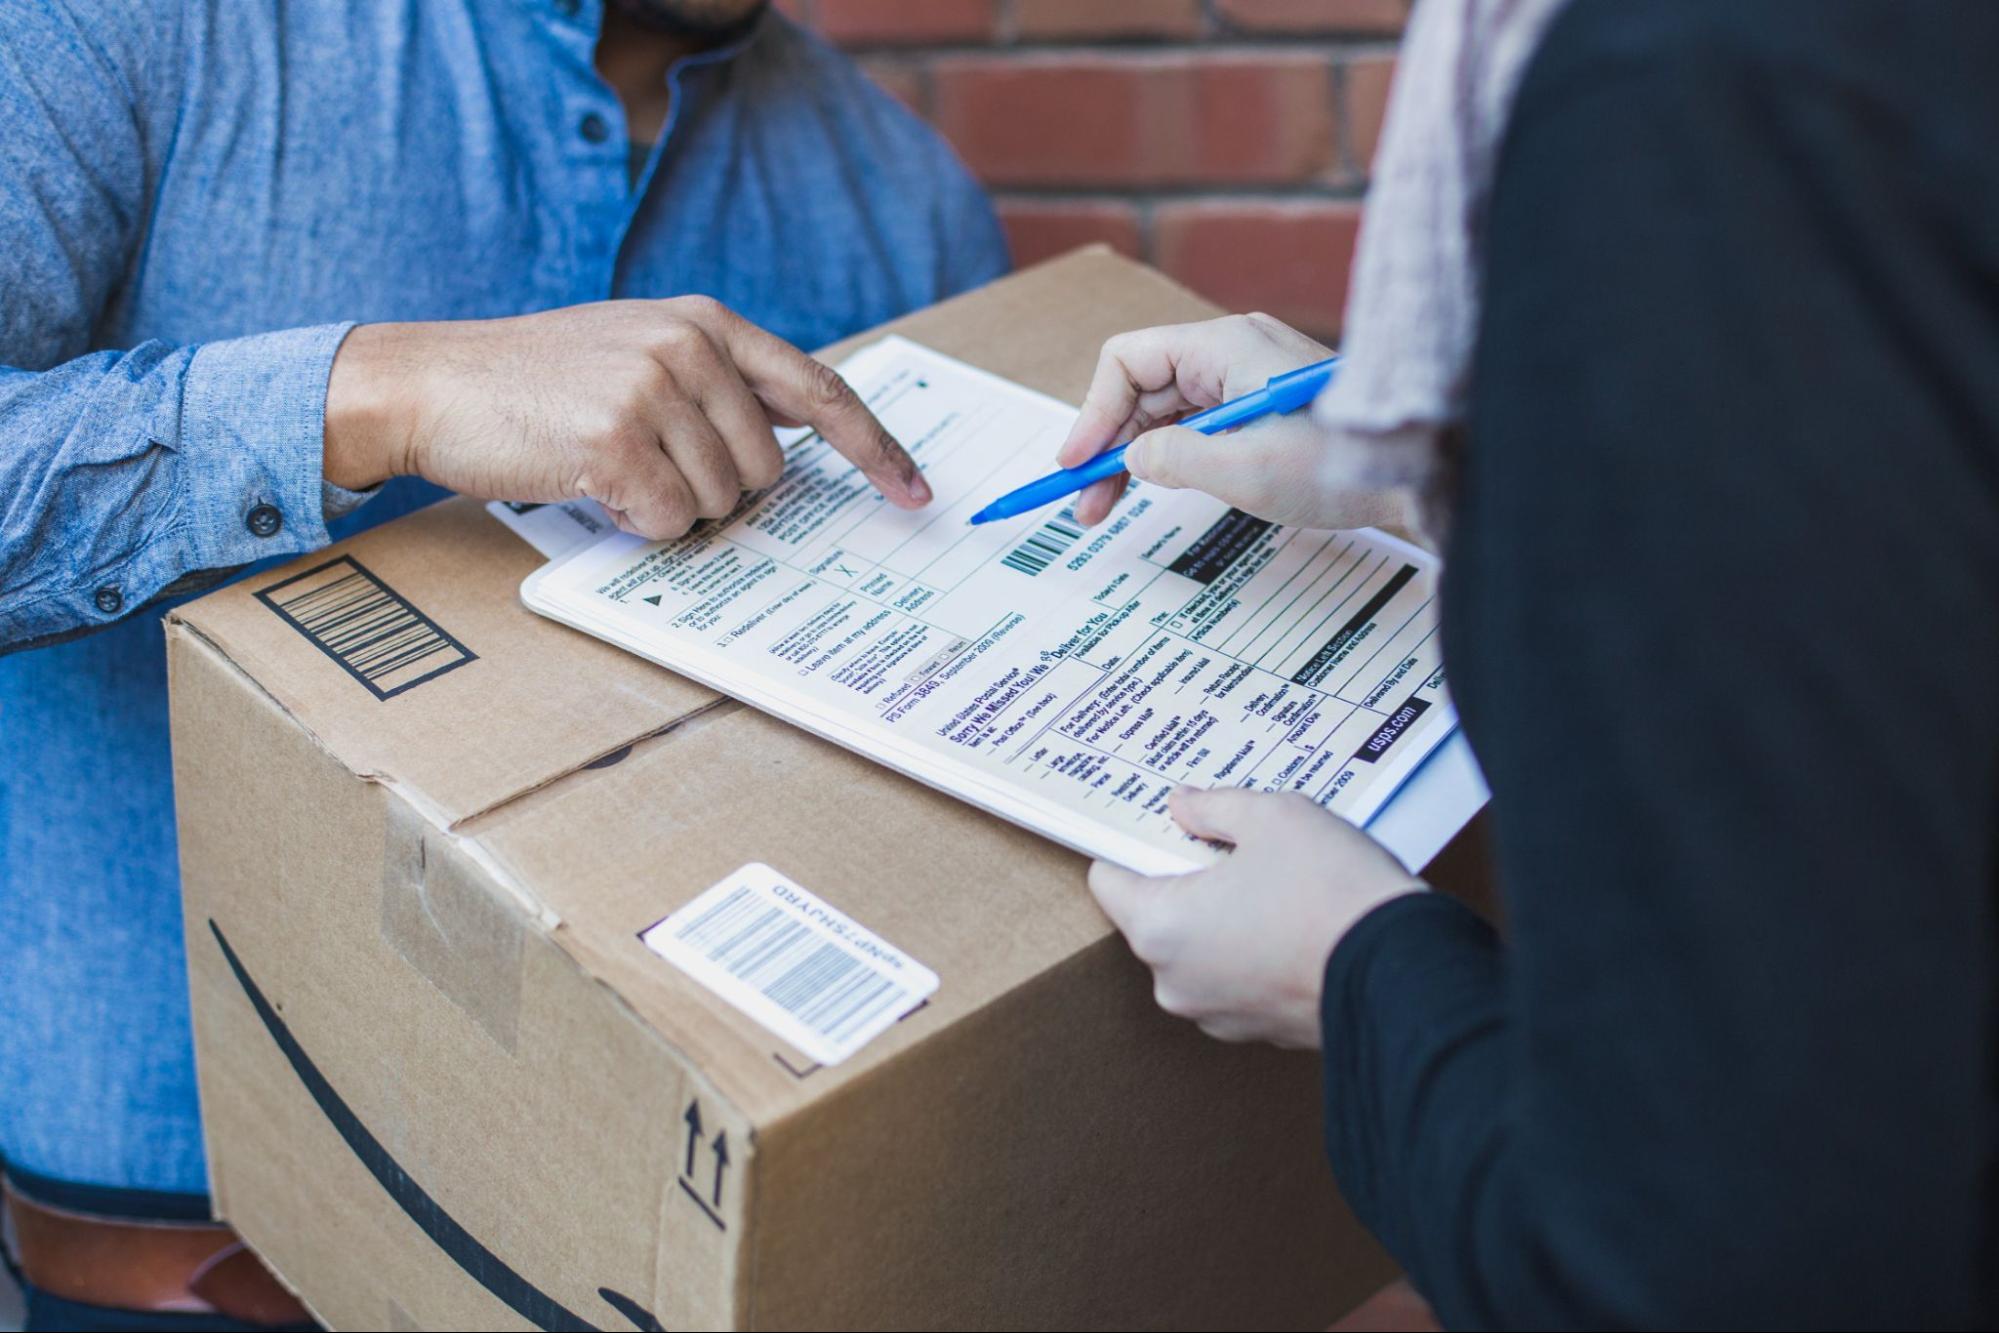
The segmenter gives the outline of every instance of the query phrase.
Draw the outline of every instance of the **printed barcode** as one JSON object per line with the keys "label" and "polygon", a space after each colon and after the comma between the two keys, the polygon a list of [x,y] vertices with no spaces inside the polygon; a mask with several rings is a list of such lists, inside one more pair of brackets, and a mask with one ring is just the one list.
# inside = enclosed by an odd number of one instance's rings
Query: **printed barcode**
{"label": "printed barcode", "polygon": [[765,863],[747,864],[639,935],[647,947],[819,1064],[836,1065],[927,1002],[940,983],[935,973]]}
{"label": "printed barcode", "polygon": [[257,592],[256,597],[382,700],[389,698],[477,658],[474,654],[352,558],[345,555]]}
{"label": "printed barcode", "polygon": [[1067,552],[1084,531],[1077,522],[1072,509],[1066,508],[1055,517],[1047,521],[1004,559],[1003,564],[1031,577],[1037,575]]}
{"label": "printed barcode", "polygon": [[741,886],[676,930],[675,937],[699,950],[704,957],[755,989],[818,1035],[841,1044],[884,1011],[909,998],[908,992],[780,907],[768,903],[749,886]]}

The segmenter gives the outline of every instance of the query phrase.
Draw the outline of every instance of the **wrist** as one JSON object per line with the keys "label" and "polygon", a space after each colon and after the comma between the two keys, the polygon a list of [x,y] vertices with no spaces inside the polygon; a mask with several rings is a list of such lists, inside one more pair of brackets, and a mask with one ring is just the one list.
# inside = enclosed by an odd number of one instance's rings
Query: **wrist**
{"label": "wrist", "polygon": [[405,358],[402,353],[406,326],[376,324],[355,326],[335,355],[328,381],[323,428],[323,476],[327,482],[347,490],[364,491],[393,477],[414,471],[412,433],[408,424]]}

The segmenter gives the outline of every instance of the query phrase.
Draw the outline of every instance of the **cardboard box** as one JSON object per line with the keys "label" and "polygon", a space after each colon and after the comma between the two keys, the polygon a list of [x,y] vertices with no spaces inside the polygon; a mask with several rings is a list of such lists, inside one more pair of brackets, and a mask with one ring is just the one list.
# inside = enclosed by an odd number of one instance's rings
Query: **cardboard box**
{"label": "cardboard box", "polygon": [[[168,619],[175,769],[194,1007],[214,1202],[329,1325],[345,1328],[1321,1327],[1390,1276],[1388,1262],[1341,1208],[1320,1152],[1315,1058],[1213,1042],[1154,1008],[1148,977],[1092,904],[1079,857],[522,608],[515,591],[539,557],[473,503],[459,499],[184,606]],[[819,1067],[641,944],[638,933],[749,861],[774,866],[942,976],[931,1000],[836,1068]],[[1154,272],[1096,250],[1069,256],[887,327],[1074,402],[1105,336],[1128,327],[1207,316],[1212,308]]]}

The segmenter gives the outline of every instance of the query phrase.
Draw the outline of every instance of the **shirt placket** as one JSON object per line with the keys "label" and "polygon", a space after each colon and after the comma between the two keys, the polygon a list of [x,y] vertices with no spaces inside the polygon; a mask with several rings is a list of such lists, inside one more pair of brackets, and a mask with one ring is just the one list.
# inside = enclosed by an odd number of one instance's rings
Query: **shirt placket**
{"label": "shirt placket", "polygon": [[717,91],[711,83],[716,68],[740,55],[757,36],[753,33],[721,47],[680,59],[669,68],[666,78],[669,94],[668,114],[637,181],[627,197],[617,250],[614,254],[608,294],[616,289],[618,260],[622,254],[624,242],[640,216],[645,199],[668,174],[672,156],[686,139],[696,120],[702,100]]}
{"label": "shirt placket", "polygon": [[596,74],[593,59],[602,21],[601,0],[541,0],[557,40],[570,55],[556,104],[561,121],[551,134],[565,197],[545,200],[544,247],[556,257],[562,301],[580,303],[605,300],[611,293],[620,248],[631,216],[632,193],[629,182],[629,138],[623,110],[615,91]]}

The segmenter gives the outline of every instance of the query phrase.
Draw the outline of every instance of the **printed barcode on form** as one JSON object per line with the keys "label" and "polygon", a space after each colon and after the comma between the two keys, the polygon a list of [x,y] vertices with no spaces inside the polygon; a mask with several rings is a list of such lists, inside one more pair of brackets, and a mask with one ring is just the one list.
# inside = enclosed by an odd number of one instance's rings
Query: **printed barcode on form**
{"label": "printed barcode on form", "polygon": [[255,596],[380,699],[386,699],[476,659],[476,655],[356,561],[344,555],[259,591]]}
{"label": "printed barcode on form", "polygon": [[755,864],[743,868],[640,936],[648,946],[822,1064],[836,1064],[924,1001],[937,987],[937,976],[769,867]]}
{"label": "printed barcode on form", "polygon": [[1067,552],[1084,531],[1077,522],[1072,509],[1066,508],[1055,517],[1047,521],[1004,559],[1003,564],[1031,577],[1037,575]]}

